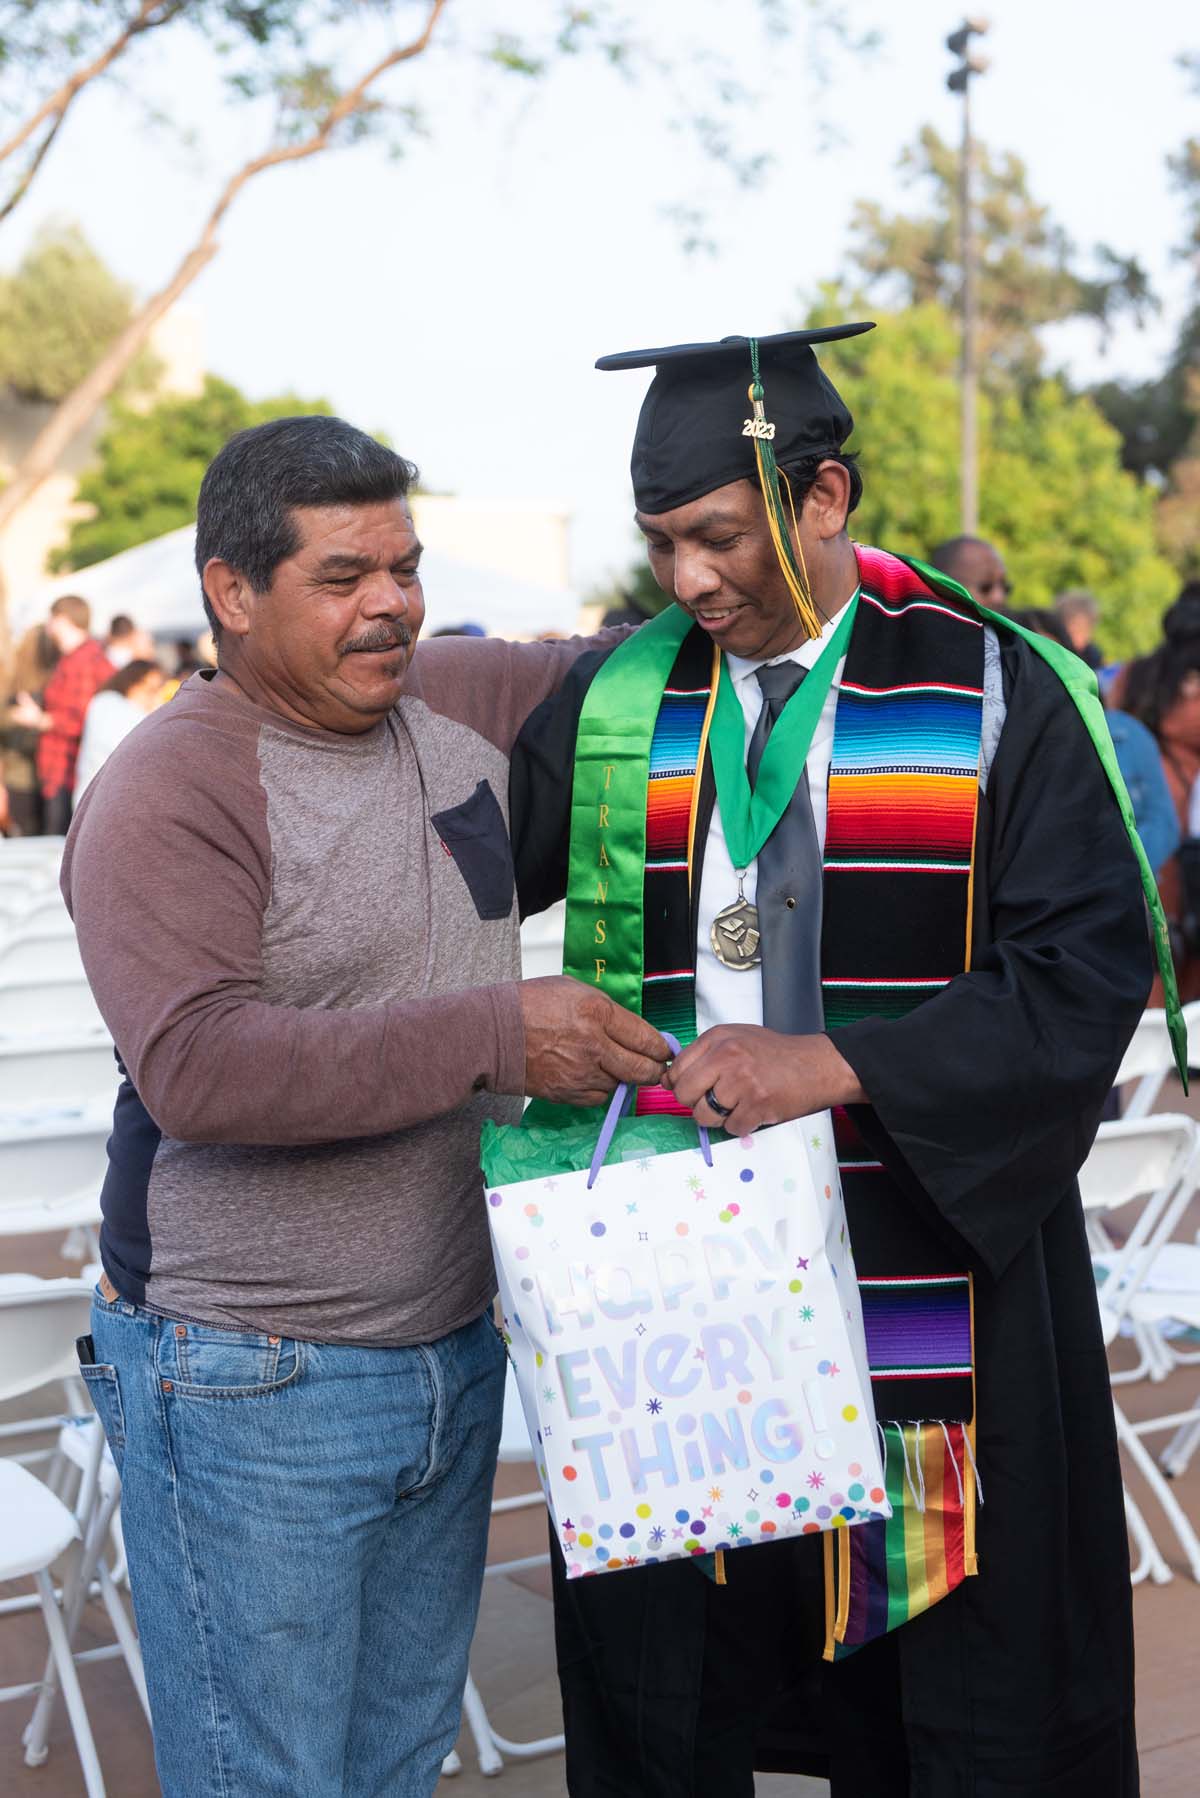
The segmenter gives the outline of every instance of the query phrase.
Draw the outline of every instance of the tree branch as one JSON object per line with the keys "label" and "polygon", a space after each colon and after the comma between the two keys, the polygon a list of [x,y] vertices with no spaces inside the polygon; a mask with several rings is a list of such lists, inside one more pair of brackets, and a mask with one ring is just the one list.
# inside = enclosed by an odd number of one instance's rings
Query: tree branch
{"label": "tree branch", "polygon": [[56,468],[68,445],[109,396],[146,342],[154,326],[218,253],[218,228],[230,205],[244,186],[263,170],[316,155],[328,148],[333,132],[362,106],[372,86],[390,70],[426,51],[448,0],[432,0],[423,30],[408,44],[389,53],[331,105],[308,138],[292,145],[281,145],[249,161],[226,181],[193,247],[186,253],[169,281],[133,317],[93,369],[60,404],[37,435],[0,497],[0,528],[8,524]]}
{"label": "tree branch", "polygon": [[0,209],[0,225],[4,222],[24,197],[61,127],[65,116],[65,112],[58,115],[48,129],[36,151]]}
{"label": "tree branch", "polygon": [[[141,0],[137,14],[109,45],[93,60],[77,69],[37,109],[6,142],[0,144],[0,164],[6,160],[25,144],[44,122],[51,121],[52,128],[37,155],[30,178],[43,157],[74,99],[85,86],[107,70],[137,36],[170,22],[184,9],[190,0]],[[6,209],[5,216],[19,200],[27,184],[26,180]]]}

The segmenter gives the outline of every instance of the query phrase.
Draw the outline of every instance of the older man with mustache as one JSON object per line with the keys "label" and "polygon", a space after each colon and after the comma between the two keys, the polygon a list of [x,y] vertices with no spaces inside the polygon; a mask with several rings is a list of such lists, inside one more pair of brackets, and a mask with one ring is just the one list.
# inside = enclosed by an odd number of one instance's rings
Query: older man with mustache
{"label": "older man with mustache", "polygon": [[416,649],[423,613],[418,543],[406,497],[416,469],[340,419],[279,420],[233,438],[207,471],[199,499],[196,556],[220,660],[122,744],[84,797],[66,849],[63,880],[88,974],[124,1067],[103,1200],[103,1274],[81,1363],[124,1479],[124,1526],[153,1714],[159,1775],[167,1798],[277,1798],[429,1794],[454,1736],[481,1581],[504,1374],[503,1350],[488,1316],[494,1285],[477,1165],[481,1121],[517,1117],[523,1093],[592,1104],[621,1080],[660,1078],[667,1049],[657,1031],[598,992],[563,978],[522,983],[507,812],[508,753],[527,714],[555,689],[583,646],[450,639]]}

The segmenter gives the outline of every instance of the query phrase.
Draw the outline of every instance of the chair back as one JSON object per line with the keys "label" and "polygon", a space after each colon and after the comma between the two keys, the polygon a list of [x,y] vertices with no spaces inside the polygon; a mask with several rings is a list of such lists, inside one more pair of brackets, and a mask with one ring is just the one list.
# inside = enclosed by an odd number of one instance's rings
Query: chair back
{"label": "chair back", "polygon": [[1085,1211],[1114,1210],[1136,1199],[1145,1199],[1177,1184],[1197,1143],[1197,1127],[1193,1120],[1180,1114],[1163,1113],[1140,1119],[1125,1118],[1101,1125],[1092,1149],[1078,1177]]}
{"label": "chair back", "polygon": [[6,980],[0,975],[0,1040],[27,1040],[38,1035],[87,1034],[108,1035],[86,979],[81,975],[67,976]]}
{"label": "chair back", "polygon": [[1200,1125],[1183,1115],[1167,1113],[1103,1124],[1078,1180],[1085,1213],[1116,1210],[1140,1199],[1141,1207],[1121,1248],[1102,1259],[1108,1273],[1100,1289],[1100,1307],[1114,1325],[1124,1316],[1135,1293],[1144,1285],[1153,1261],[1166,1242],[1200,1182]]}
{"label": "chair back", "polygon": [[47,1383],[78,1374],[74,1339],[90,1330],[91,1288],[79,1280],[40,1280],[30,1275],[0,1277],[0,1402],[30,1392]]}
{"label": "chair back", "polygon": [[39,1038],[26,1042],[0,1042],[0,1126],[35,1111],[67,1107],[112,1107],[120,1078],[113,1047],[105,1035],[99,1034]]}
{"label": "chair back", "polygon": [[87,1191],[99,1195],[107,1169],[107,1142],[112,1129],[111,1114],[106,1108],[89,1112],[81,1109],[76,1112],[34,1114],[28,1120],[0,1121],[0,1233],[4,1233],[4,1213],[22,1211],[33,1205],[51,1205]]}
{"label": "chair back", "polygon": [[527,918],[521,927],[520,938],[523,979],[562,974],[565,919],[565,906],[560,902],[543,913]]}
{"label": "chair back", "polygon": [[74,933],[55,934],[23,927],[0,938],[0,983],[15,982],[56,981],[70,978],[87,981]]}

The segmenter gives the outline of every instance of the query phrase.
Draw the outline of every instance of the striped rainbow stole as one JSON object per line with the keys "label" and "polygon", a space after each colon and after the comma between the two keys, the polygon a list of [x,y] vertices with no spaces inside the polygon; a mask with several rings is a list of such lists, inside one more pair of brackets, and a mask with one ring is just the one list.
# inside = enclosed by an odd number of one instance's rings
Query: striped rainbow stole
{"label": "striped rainbow stole", "polygon": [[[882,551],[858,547],[861,599],[839,694],[828,792],[822,949],[824,1011],[830,1027],[868,1016],[899,1017],[937,992],[970,963],[972,884],[982,713],[983,627],[956,599],[940,596],[908,565]],[[926,1609],[976,1571],[972,1298],[970,1277],[923,1225],[845,1111],[834,1118],[844,1196],[859,1276],[874,1401],[885,1451],[892,1519],[827,1532],[827,1657],[843,1654]],[[713,686],[712,649],[702,632],[692,631],[684,640],[664,692],[651,747],[646,823],[643,1016],[686,1042],[695,1037],[695,969],[690,904],[695,828]],[[658,1087],[639,1095],[639,1111],[678,1111],[673,1095]]]}

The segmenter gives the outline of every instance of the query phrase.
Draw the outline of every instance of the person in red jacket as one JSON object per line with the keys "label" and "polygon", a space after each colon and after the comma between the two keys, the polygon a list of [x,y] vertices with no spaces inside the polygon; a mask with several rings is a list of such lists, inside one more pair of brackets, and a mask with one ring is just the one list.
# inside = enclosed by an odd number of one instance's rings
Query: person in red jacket
{"label": "person in red jacket", "polygon": [[11,715],[14,721],[42,732],[37,752],[37,771],[45,806],[45,828],[47,835],[64,835],[70,822],[76,765],[87,707],[99,688],[115,671],[101,644],[90,636],[91,611],[87,601],[76,595],[63,595],[53,602],[46,627],[61,657],[44,690],[42,706],[27,693],[21,693]]}

